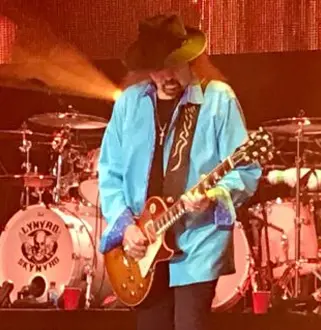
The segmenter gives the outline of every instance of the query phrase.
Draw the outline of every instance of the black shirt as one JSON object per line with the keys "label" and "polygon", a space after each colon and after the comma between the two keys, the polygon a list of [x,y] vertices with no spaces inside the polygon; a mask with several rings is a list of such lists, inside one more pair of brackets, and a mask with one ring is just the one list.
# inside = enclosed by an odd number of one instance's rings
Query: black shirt
{"label": "black shirt", "polygon": [[[177,104],[177,99],[163,100],[157,98],[156,108],[154,116],[155,120],[155,130],[156,134],[154,155],[153,158],[149,181],[147,197],[148,198],[152,196],[158,196],[162,197],[163,193],[163,183],[164,179],[163,162],[163,151],[165,140],[168,130],[175,108]],[[163,129],[164,131],[163,145],[160,145],[161,140],[160,136]]]}

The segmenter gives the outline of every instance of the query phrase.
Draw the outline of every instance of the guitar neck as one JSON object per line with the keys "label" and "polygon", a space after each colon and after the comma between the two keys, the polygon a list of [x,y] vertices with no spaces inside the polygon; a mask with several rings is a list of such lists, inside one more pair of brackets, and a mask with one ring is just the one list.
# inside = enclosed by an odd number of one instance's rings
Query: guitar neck
{"label": "guitar neck", "polygon": [[[197,189],[202,192],[210,189],[216,186],[218,181],[235,167],[236,160],[235,160],[230,157],[228,157],[214,169],[203,179],[188,191],[193,192]],[[157,218],[155,219],[154,224],[155,229],[157,234],[162,234],[176,223],[187,211],[185,209],[184,204],[180,199],[172,205],[169,209]]]}

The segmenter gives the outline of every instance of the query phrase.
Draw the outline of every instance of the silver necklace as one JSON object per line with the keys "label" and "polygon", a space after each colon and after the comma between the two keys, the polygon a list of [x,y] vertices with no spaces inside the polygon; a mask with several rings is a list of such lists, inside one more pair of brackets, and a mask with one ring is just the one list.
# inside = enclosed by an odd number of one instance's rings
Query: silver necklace
{"label": "silver necklace", "polygon": [[159,145],[162,146],[164,141],[166,128],[167,128],[167,123],[166,123],[162,126],[161,126],[158,115],[157,110],[155,111],[156,113],[156,117],[157,125],[159,129],[160,133],[159,134]]}
{"label": "silver necklace", "polygon": [[[166,123],[162,126],[159,119],[157,108],[155,110],[156,115],[156,119],[157,125],[159,129],[160,133],[159,134],[159,145],[162,146],[164,142],[165,137],[165,133],[167,128],[168,123]],[[176,98],[178,99],[174,100],[174,110],[176,107],[177,103],[178,103],[180,98]],[[170,120],[169,121],[170,123]]]}

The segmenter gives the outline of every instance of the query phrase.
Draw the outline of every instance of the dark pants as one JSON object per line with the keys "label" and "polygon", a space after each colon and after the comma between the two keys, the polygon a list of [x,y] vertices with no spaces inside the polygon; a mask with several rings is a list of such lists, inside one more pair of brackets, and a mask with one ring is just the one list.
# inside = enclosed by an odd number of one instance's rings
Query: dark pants
{"label": "dark pants", "polygon": [[211,311],[211,306],[215,293],[215,289],[217,281],[213,281],[188,285],[179,287],[169,288],[168,283],[169,283],[168,264],[161,264],[157,269],[153,287],[147,299],[141,305],[136,308],[137,314],[137,330],[204,330]]}

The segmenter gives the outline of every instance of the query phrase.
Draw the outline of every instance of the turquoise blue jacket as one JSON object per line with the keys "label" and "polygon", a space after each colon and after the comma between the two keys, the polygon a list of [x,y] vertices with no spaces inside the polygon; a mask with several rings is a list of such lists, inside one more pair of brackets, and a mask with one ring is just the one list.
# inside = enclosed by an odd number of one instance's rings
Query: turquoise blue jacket
{"label": "turquoise blue jacket", "polygon": [[[147,188],[155,141],[154,110],[156,91],[152,84],[145,82],[130,87],[123,92],[114,106],[112,117],[105,132],[102,143],[98,169],[100,198],[103,216],[109,223],[101,238],[100,251],[104,253],[122,242],[124,228],[135,220],[131,216],[140,214],[143,209],[146,198]],[[219,182],[219,185],[229,192],[230,203],[221,203],[200,214],[190,213],[175,228],[177,235],[177,244],[184,254],[170,262],[170,286],[177,286],[216,279],[221,275],[234,273],[233,227],[236,216],[234,211],[255,192],[261,173],[260,167],[255,163],[234,169]],[[203,92],[199,84],[189,85],[175,110],[170,128],[164,146],[164,172],[166,168],[175,131],[173,125],[179,111],[179,106],[188,102],[201,105],[190,156],[190,166],[186,189],[192,187],[199,181],[201,174],[208,173],[247,139],[247,132],[238,101],[232,90],[227,84],[212,80]]]}

